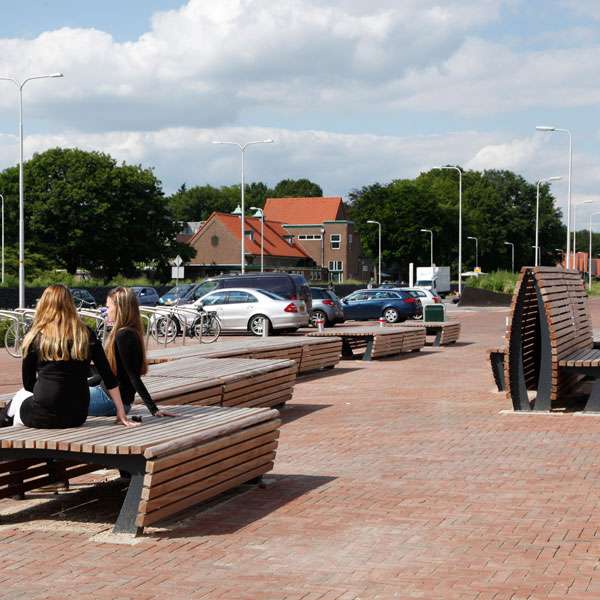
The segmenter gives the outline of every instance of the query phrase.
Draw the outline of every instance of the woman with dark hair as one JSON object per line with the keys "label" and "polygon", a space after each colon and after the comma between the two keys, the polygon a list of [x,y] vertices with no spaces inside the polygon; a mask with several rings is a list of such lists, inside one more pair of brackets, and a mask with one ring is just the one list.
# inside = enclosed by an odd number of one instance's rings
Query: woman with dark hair
{"label": "woman with dark hair", "polygon": [[127,427],[133,427],[139,425],[128,420],[124,409],[116,379],[111,370],[101,344],[93,333],[80,319],[68,288],[62,285],[50,285],[44,292],[37,306],[32,326],[23,341],[22,377],[24,388],[13,399],[2,414],[2,425],[11,424],[37,428],[67,428],[81,426],[87,420],[90,397],[87,379],[91,361],[95,365],[112,399],[118,422]]}
{"label": "woman with dark hair", "polygon": [[[144,333],[137,299],[132,289],[117,287],[109,292],[107,299],[108,320],[112,325],[106,344],[106,354],[112,373],[116,376],[125,410],[128,413],[137,393],[153,416],[161,417],[174,415],[158,409],[141,378],[148,371],[144,340]],[[93,416],[113,416],[116,412],[116,407],[103,386],[91,387],[91,399],[88,413]]]}

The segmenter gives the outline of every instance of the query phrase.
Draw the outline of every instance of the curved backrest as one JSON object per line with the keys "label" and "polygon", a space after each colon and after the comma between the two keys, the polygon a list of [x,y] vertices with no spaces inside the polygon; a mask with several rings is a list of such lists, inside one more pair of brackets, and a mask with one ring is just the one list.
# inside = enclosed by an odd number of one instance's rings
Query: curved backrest
{"label": "curved backrest", "polygon": [[527,410],[531,407],[527,398],[527,390],[537,389],[538,395],[535,404],[536,410],[549,410],[553,401],[570,391],[581,382],[581,376],[559,369],[558,362],[566,357],[593,347],[593,337],[586,292],[579,271],[566,271],[559,267],[524,267],[521,272],[511,307],[511,324],[507,332],[507,350],[505,361],[505,376],[508,396],[512,399],[515,410]]}

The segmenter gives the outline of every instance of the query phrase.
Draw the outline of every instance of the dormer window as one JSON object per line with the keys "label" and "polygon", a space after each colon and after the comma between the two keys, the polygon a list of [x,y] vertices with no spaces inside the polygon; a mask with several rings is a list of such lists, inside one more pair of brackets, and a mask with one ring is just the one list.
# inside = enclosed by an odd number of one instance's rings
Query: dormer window
{"label": "dormer window", "polygon": [[254,231],[252,230],[246,230],[245,233],[245,237],[251,240],[252,241],[254,241]]}

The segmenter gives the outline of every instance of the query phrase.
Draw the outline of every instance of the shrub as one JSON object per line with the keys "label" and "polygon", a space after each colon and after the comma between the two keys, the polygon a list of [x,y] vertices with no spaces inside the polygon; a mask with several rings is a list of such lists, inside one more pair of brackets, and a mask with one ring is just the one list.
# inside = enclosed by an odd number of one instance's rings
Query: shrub
{"label": "shrub", "polygon": [[478,277],[471,277],[466,281],[465,286],[482,289],[495,292],[509,294],[513,294],[519,274],[506,271],[497,271]]}

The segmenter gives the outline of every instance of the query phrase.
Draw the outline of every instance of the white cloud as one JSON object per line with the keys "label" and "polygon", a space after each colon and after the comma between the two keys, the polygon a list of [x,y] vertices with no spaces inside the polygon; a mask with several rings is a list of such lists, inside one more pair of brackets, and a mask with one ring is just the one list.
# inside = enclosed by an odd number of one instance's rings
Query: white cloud
{"label": "white cloud", "polygon": [[[222,0],[213,3],[202,0],[191,0],[180,9],[154,14],[151,30],[133,42],[117,43],[109,34],[93,29],[64,28],[44,33],[32,40],[0,39],[0,73],[18,76],[29,73],[63,71],[65,80],[31,82],[26,89],[29,107],[35,112],[87,130],[130,126],[149,129],[177,125],[209,126],[235,123],[244,108],[273,104],[316,108],[371,100],[373,88],[385,103],[388,82],[403,78],[409,69],[422,69],[437,63],[457,49],[466,33],[497,18],[503,0],[449,0],[443,3],[433,0],[372,0],[369,4],[353,0],[277,0]],[[0,94],[0,108],[15,106],[10,94]]]}

